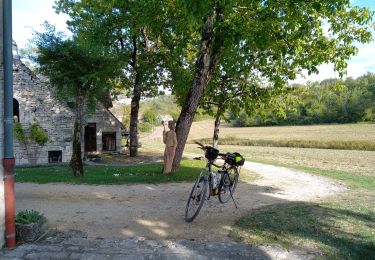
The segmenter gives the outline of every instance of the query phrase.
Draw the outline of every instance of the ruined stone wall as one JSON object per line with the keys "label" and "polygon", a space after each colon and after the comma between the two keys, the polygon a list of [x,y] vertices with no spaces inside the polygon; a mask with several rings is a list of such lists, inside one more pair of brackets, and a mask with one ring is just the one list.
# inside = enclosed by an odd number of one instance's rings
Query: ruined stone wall
{"label": "ruined stone wall", "polygon": [[31,143],[27,146],[15,139],[14,144],[15,156],[17,165],[32,164],[43,164],[48,163],[48,151],[62,151],[62,162],[69,162],[72,152],[72,146],[71,141],[74,118],[74,114],[67,106],[60,103],[52,96],[51,92],[45,84],[40,81],[20,60],[15,51],[14,56],[13,76],[14,92],[14,98],[19,102],[19,121],[27,132],[32,122],[39,122],[40,126],[48,132],[48,141],[46,145],[42,146]]}

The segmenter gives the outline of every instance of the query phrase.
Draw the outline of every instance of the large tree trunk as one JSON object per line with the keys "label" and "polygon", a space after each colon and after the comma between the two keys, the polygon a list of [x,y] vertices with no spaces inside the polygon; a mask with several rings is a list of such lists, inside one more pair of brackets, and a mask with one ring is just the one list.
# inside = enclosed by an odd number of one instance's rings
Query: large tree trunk
{"label": "large tree trunk", "polygon": [[[138,82],[134,85],[133,94],[133,95],[131,103],[131,108],[130,129],[130,157],[136,157],[138,154],[138,125],[139,105],[141,96],[141,92],[140,87]],[[135,77],[138,78],[138,76]],[[138,81],[137,78],[136,81]]]}
{"label": "large tree trunk", "polygon": [[179,168],[187,138],[193,121],[194,115],[196,112],[200,101],[203,95],[206,86],[209,80],[212,63],[212,51],[213,29],[213,14],[206,15],[201,41],[200,51],[195,66],[195,74],[193,82],[187,97],[181,110],[181,113],[177,122],[176,130],[178,146],[177,146],[172,168],[175,173]]}
{"label": "large tree trunk", "polygon": [[82,177],[84,174],[82,158],[81,144],[82,140],[82,123],[83,119],[84,103],[84,96],[80,91],[76,98],[75,115],[74,129],[73,136],[73,151],[70,163],[70,167],[72,168],[74,176],[78,177]]}
{"label": "large tree trunk", "polygon": [[221,117],[221,113],[218,108],[218,110],[216,114],[214,126],[213,141],[213,146],[214,148],[218,148],[219,134],[220,123]]}
{"label": "large tree trunk", "polygon": [[135,72],[135,78],[134,83],[133,94],[131,103],[131,107],[130,130],[130,147],[129,145],[130,153],[130,157],[136,157],[138,154],[138,122],[139,106],[141,95],[140,77],[139,72],[137,68],[137,45],[136,38],[134,35],[133,40],[133,45],[132,62],[131,64]]}

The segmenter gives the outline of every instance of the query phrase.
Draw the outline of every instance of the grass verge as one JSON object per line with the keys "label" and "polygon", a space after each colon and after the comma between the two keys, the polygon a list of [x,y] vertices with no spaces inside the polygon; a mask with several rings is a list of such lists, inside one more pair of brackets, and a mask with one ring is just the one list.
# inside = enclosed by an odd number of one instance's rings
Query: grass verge
{"label": "grass verge", "polygon": [[[228,137],[224,138],[220,138],[219,141],[220,145],[227,145],[250,146],[280,147],[306,148],[330,149],[347,150],[356,150],[375,151],[375,142],[371,141],[353,140],[340,141],[334,140],[325,141],[315,140],[255,140],[247,139],[232,137]],[[201,139],[194,140],[203,143],[208,144],[212,142],[212,138],[203,138]],[[189,143],[193,143],[192,141]]]}
{"label": "grass verge", "polygon": [[204,161],[183,160],[181,164],[180,170],[176,173],[166,175],[162,174],[162,163],[158,163],[127,166],[106,166],[102,165],[88,166],[84,166],[85,173],[84,177],[74,177],[68,165],[32,167],[16,167],[16,182],[30,182],[43,184],[44,183],[59,183],[82,184],[118,184],[141,183],[155,183],[176,182],[193,181],[200,172],[200,170],[204,165]]}
{"label": "grass verge", "polygon": [[338,203],[345,202],[346,198],[340,198],[335,202],[328,202],[320,204],[301,202],[292,202],[284,204],[267,206],[253,210],[250,214],[239,219],[235,224],[235,228],[231,231],[230,236],[237,241],[254,244],[273,243],[280,244],[287,248],[300,247],[314,251],[318,248],[323,254],[322,258],[335,259],[373,259],[375,251],[375,244],[374,240],[375,228],[375,218],[371,211],[361,212],[342,206],[338,206]]}
{"label": "grass verge", "polygon": [[[319,249],[323,254],[322,258],[327,259],[374,259],[375,253],[375,203],[375,177],[334,170],[324,170],[310,167],[294,166],[295,169],[339,180],[349,186],[351,190],[347,192],[325,200],[319,203],[293,202],[277,205],[265,206],[254,210],[236,221],[235,225],[230,235],[234,240],[247,243],[256,244],[273,243],[280,244],[287,248],[301,247],[313,250]],[[279,163],[271,163],[280,166],[286,166]]]}
{"label": "grass verge", "polygon": [[[205,161],[189,160],[186,159],[181,162],[180,170],[176,173],[168,174],[166,175],[161,173],[163,165],[164,164],[160,163],[120,166],[106,166],[102,165],[88,166],[84,167],[85,173],[83,178],[74,177],[69,166],[67,165],[42,166],[34,167],[16,167],[16,182],[27,182],[43,184],[48,183],[90,184],[115,184],[150,183],[185,182],[194,182],[201,170],[205,165]],[[255,174],[251,173],[245,169],[241,169],[240,180],[247,183],[250,183],[260,177]]]}

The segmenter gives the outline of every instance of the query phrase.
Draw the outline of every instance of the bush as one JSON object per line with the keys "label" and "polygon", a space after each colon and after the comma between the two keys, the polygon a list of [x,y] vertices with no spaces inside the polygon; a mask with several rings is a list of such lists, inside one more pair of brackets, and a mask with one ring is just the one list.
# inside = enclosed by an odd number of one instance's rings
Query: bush
{"label": "bush", "polygon": [[30,126],[30,138],[36,142],[37,144],[42,145],[46,144],[48,140],[48,136],[45,130],[44,130],[40,127],[39,123],[35,122]]}
{"label": "bush", "polygon": [[139,125],[139,130],[142,132],[150,132],[152,131],[152,127],[150,123],[146,122],[143,123]]}
{"label": "bush", "polygon": [[16,139],[21,142],[25,144],[27,144],[29,140],[28,139],[27,135],[26,135],[22,125],[22,124],[18,122],[14,124],[14,134]]}
{"label": "bush", "polygon": [[143,113],[143,121],[148,123],[153,124],[155,125],[157,122],[157,118],[158,114],[154,111],[152,110],[148,110]]}
{"label": "bush", "polygon": [[44,215],[34,210],[25,210],[17,213],[16,217],[15,222],[23,224],[29,224],[37,222],[41,220],[43,220],[44,222],[45,218]]}

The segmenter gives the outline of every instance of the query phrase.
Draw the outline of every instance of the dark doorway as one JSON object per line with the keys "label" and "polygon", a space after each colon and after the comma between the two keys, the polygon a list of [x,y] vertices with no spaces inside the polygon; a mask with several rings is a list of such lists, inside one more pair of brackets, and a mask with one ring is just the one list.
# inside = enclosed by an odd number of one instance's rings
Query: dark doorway
{"label": "dark doorway", "polygon": [[85,152],[94,152],[97,150],[96,133],[96,123],[89,123],[89,124],[85,126],[84,140],[85,144],[84,143],[85,148]]}
{"label": "dark doorway", "polygon": [[102,134],[102,142],[103,146],[102,150],[105,151],[116,151],[116,132],[107,132]]}
{"label": "dark doorway", "polygon": [[18,99],[13,98],[13,114],[14,122],[20,122],[20,118],[19,103],[17,100]]}
{"label": "dark doorway", "polygon": [[48,151],[48,162],[51,163],[61,163],[62,161],[62,151],[60,150],[58,151]]}

